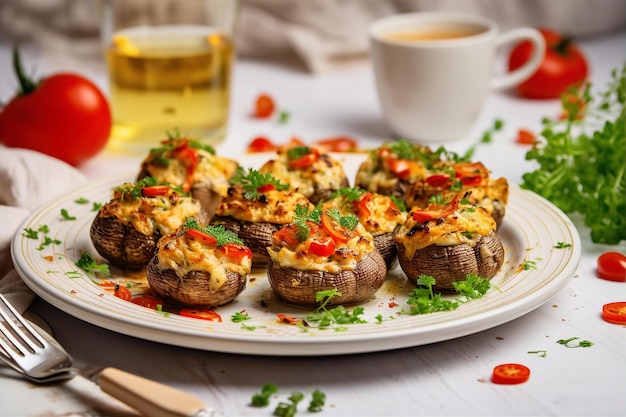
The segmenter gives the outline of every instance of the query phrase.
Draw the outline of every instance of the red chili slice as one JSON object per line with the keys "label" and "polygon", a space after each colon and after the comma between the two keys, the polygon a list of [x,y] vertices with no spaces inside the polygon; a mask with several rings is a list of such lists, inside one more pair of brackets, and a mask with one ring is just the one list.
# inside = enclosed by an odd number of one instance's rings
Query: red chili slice
{"label": "red chili slice", "polygon": [[460,163],[455,165],[455,175],[464,185],[469,186],[476,185],[480,184],[483,178],[483,165],[479,163]]}
{"label": "red chili slice", "polygon": [[205,320],[216,322],[222,322],[222,318],[219,314],[212,310],[204,309],[200,309],[184,308],[179,311],[179,315],[186,317]]}
{"label": "red chili slice", "polygon": [[424,223],[434,219],[443,218],[453,213],[458,207],[458,196],[455,196],[450,203],[444,205],[432,204],[427,207],[428,208],[422,210],[418,209],[414,211],[412,215],[414,220],[421,223]]}
{"label": "red chili slice", "polygon": [[602,310],[602,319],[610,323],[622,325],[626,325],[626,302],[622,301],[618,302],[614,302],[603,305]]}
{"label": "red chili slice", "polygon": [[451,175],[443,173],[445,174],[438,174],[432,175],[426,178],[426,182],[429,186],[439,188],[449,188],[451,185],[450,176]]}
{"label": "red chili slice", "polygon": [[237,244],[227,244],[219,248],[223,253],[230,258],[236,261],[240,261],[245,257],[252,259],[252,253],[250,249],[246,246]]}
{"label": "red chili slice", "polygon": [[358,200],[354,202],[353,206],[356,212],[359,219],[365,219],[370,218],[371,212],[367,205],[369,201],[371,201],[373,195],[370,191],[362,194]]}
{"label": "red chili slice", "polygon": [[319,152],[315,149],[311,148],[309,153],[304,155],[297,159],[289,161],[290,167],[295,168],[306,168],[311,166],[318,160],[319,156]]}
{"label": "red chili slice", "polygon": [[166,195],[170,189],[170,187],[166,185],[155,185],[157,186],[152,186],[144,187],[141,189],[143,195],[151,197]]}
{"label": "red chili slice", "polygon": [[322,257],[328,257],[334,253],[335,249],[335,242],[331,236],[325,236],[319,239],[312,240],[309,247],[309,251],[313,254]]}
{"label": "red chili slice", "polygon": [[196,239],[198,239],[204,242],[205,244],[210,245],[215,245],[217,242],[216,238],[208,234],[203,232],[196,229],[187,229],[186,233],[190,236]]}
{"label": "red chili slice", "polygon": [[277,188],[272,184],[266,184],[257,188],[257,191],[261,193],[263,193],[274,190]]}
{"label": "red chili slice", "polygon": [[119,298],[126,301],[130,301],[132,297],[132,295],[130,291],[127,287],[116,284],[114,290],[114,295]]}
{"label": "red chili slice", "polygon": [[526,382],[530,376],[530,369],[524,365],[512,363],[498,365],[494,368],[491,379],[493,383],[500,384],[517,384]]}

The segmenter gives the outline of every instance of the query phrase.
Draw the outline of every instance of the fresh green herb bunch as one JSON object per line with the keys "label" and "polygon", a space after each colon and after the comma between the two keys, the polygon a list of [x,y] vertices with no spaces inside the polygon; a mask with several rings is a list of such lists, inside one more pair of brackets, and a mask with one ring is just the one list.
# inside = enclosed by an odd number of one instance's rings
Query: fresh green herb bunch
{"label": "fresh green herb bunch", "polygon": [[256,169],[250,168],[245,172],[243,168],[239,166],[234,176],[230,179],[230,183],[241,185],[244,192],[244,198],[250,200],[258,198],[263,193],[258,190],[262,190],[262,187],[267,186],[273,186],[276,190],[283,191],[290,189],[288,184],[283,184],[270,173],[262,173]]}
{"label": "fresh green herb bunch", "polygon": [[221,247],[228,244],[234,244],[243,245],[244,243],[235,233],[229,230],[225,229],[223,225],[213,225],[203,226],[198,223],[196,218],[192,217],[187,217],[183,225],[183,229],[190,229],[199,231],[216,239],[216,246]]}
{"label": "fresh green herb bunch", "polygon": [[618,244],[626,238],[626,65],[620,70],[614,70],[607,90],[596,97],[591,96],[591,84],[581,91],[572,89],[562,97],[562,105],[568,117],[561,121],[544,121],[543,140],[526,153],[526,159],[536,161],[540,167],[523,175],[522,188],[533,191],[549,200],[566,213],[579,213],[583,216],[585,225],[590,228],[591,238],[594,243]]}

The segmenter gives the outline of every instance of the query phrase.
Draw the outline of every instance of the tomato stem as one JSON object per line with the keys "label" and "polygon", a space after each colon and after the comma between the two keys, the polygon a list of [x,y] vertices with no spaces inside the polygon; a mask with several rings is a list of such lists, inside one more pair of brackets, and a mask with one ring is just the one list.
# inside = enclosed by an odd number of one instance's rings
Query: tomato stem
{"label": "tomato stem", "polygon": [[19,81],[21,89],[20,95],[27,95],[31,93],[36,90],[37,86],[30,78],[28,78],[24,72],[19,53],[18,48],[14,46],[13,51],[13,59],[14,69]]}
{"label": "tomato stem", "polygon": [[559,54],[560,56],[567,57],[568,55],[568,51],[569,47],[572,42],[571,38],[567,37],[563,37],[555,46],[554,44],[553,50]]}

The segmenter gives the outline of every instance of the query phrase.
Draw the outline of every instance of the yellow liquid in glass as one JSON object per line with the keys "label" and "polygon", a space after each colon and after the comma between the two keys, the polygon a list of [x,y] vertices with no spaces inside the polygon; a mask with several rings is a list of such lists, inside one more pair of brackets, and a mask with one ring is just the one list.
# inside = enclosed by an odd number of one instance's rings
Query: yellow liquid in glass
{"label": "yellow liquid in glass", "polygon": [[142,152],[159,145],[160,140],[166,138],[167,132],[179,131],[181,135],[214,144],[225,137],[228,118],[231,70],[234,52],[231,40],[208,27],[194,26],[166,26],[127,29],[114,35],[112,45],[107,52],[111,101],[114,123],[109,147],[116,150]]}

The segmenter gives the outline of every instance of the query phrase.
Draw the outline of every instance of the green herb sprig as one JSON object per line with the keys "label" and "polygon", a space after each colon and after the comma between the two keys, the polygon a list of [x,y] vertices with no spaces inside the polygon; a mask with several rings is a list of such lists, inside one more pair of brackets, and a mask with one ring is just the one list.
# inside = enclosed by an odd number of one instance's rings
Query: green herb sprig
{"label": "green herb sprig", "polygon": [[263,173],[250,167],[246,173],[241,167],[238,167],[235,175],[230,180],[230,184],[240,184],[244,192],[244,199],[251,200],[258,198],[262,193],[258,191],[262,186],[272,185],[276,190],[283,191],[287,190],[290,188],[288,184],[283,184],[270,173]]}
{"label": "green herb sprig", "polygon": [[591,239],[594,243],[617,244],[626,239],[626,164],[626,64],[619,70],[614,70],[607,90],[592,98],[590,85],[580,91],[572,89],[562,97],[562,106],[567,115],[567,119],[556,121],[544,120],[544,127],[538,142],[526,153],[526,159],[538,163],[538,168],[524,174],[521,187],[533,191],[549,200],[567,214],[578,213],[582,215],[584,223],[590,230]]}
{"label": "green herb sprig", "polygon": [[409,295],[407,302],[409,305],[409,310],[403,310],[402,313],[411,315],[426,314],[437,312],[456,310],[461,304],[471,300],[481,298],[491,287],[489,280],[484,279],[474,274],[468,274],[465,280],[459,281],[453,283],[455,290],[459,292],[460,298],[453,300],[443,299],[441,294],[433,292],[433,287],[436,282],[434,277],[426,275],[422,275],[418,278],[417,283],[418,287],[413,289]]}
{"label": "green herb sprig", "polygon": [[108,265],[104,263],[100,263],[95,260],[88,252],[83,252],[80,257],[74,264],[90,274],[100,273],[106,276],[112,276]]}
{"label": "green herb sprig", "polygon": [[187,217],[183,225],[183,229],[192,229],[200,231],[215,238],[217,247],[221,247],[228,244],[234,244],[243,245],[244,241],[238,237],[238,235],[227,229],[221,224],[204,226],[200,225],[195,217]]}

